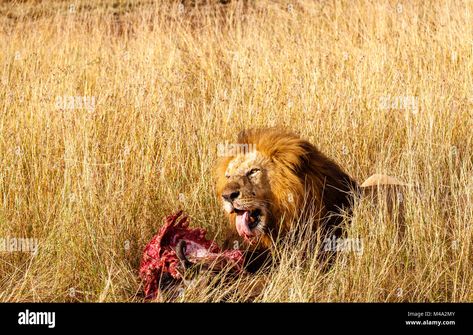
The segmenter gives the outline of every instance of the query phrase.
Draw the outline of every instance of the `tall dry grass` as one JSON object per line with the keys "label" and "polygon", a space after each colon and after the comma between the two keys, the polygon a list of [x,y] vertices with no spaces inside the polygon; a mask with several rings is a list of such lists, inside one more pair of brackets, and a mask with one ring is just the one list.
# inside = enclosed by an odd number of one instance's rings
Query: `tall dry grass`
{"label": "tall dry grass", "polygon": [[[375,172],[390,174],[412,185],[402,199],[405,209],[406,234],[403,240],[396,240],[383,207],[375,208],[364,200],[357,205],[347,237],[361,239],[364,253],[344,252],[329,271],[320,271],[316,261],[299,262],[292,250],[281,250],[280,263],[270,271],[271,280],[255,301],[473,301],[473,283],[473,3],[469,1],[340,1],[265,1],[183,6],[167,1],[78,1],[7,1],[0,4],[0,238],[38,238],[38,253],[0,252],[0,301],[142,301],[137,270],[143,247],[159,227],[163,216],[184,207],[196,226],[208,227],[211,237],[225,221],[215,195],[212,176],[218,144],[235,137],[240,128],[284,125],[313,142],[360,182]],[[247,298],[244,294],[216,286],[205,290],[189,288],[180,299],[186,301],[227,299],[238,302]],[[71,97],[95,99],[95,104],[65,103]]]}

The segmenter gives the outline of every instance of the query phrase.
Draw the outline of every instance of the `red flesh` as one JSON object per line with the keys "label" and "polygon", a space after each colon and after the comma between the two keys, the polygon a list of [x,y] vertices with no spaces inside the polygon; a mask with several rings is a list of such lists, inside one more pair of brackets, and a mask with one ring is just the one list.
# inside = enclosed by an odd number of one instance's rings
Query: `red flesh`
{"label": "red flesh", "polygon": [[140,276],[144,282],[144,292],[147,298],[153,298],[157,296],[160,290],[160,281],[164,278],[173,282],[177,286],[182,280],[182,267],[181,262],[177,256],[175,250],[178,243],[183,239],[186,243],[185,257],[192,263],[199,264],[211,264],[213,269],[219,270],[224,268],[228,268],[232,271],[238,273],[243,271],[243,253],[239,250],[228,250],[222,251],[216,243],[205,238],[206,233],[205,229],[199,228],[189,228],[189,220],[187,216],[181,216],[182,210],[177,213],[166,217],[164,221],[164,225],[148,244],[145,248],[140,267]]}

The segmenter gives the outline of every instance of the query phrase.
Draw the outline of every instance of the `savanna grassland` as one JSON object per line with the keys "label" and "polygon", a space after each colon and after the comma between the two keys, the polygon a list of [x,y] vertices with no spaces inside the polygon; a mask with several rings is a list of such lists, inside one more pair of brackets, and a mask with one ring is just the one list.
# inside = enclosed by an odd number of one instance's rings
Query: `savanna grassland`
{"label": "savanna grassland", "polygon": [[[0,301],[143,301],[138,270],[142,249],[159,228],[163,217],[181,207],[191,216],[193,225],[205,227],[219,240],[225,219],[215,194],[213,171],[219,144],[234,140],[239,130],[249,127],[282,126],[310,140],[360,182],[376,172],[391,175],[410,185],[402,198],[406,230],[403,239],[395,240],[385,209],[360,200],[346,234],[363,242],[363,253],[343,252],[329,271],[321,271],[316,261],[300,262],[293,250],[280,250],[280,261],[269,273],[271,280],[254,301],[473,301],[473,1],[373,1],[350,0],[320,1],[231,1],[227,4],[160,1],[5,1],[0,4],[0,234],[4,250],[0,252]],[[247,300],[244,293],[216,285],[203,290],[189,287],[179,299],[185,301],[215,301],[225,295],[229,301]],[[8,243],[17,237],[38,240],[37,252],[8,251]]]}

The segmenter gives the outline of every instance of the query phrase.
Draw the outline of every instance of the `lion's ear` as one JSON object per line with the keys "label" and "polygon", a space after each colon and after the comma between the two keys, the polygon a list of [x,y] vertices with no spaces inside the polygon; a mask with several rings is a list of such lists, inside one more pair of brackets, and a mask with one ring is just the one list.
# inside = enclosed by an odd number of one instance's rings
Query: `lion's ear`
{"label": "lion's ear", "polygon": [[237,141],[239,141],[241,139],[246,137],[247,130],[245,129],[241,130],[237,135]]}
{"label": "lion's ear", "polygon": [[244,129],[240,131],[237,136],[237,143],[248,143],[250,137],[254,134],[256,130],[254,129]]}

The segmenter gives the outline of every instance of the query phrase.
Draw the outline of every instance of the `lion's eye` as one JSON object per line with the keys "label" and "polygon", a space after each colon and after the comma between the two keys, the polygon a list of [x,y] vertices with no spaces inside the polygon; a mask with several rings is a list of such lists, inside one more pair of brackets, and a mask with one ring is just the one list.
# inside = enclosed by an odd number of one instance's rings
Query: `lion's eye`
{"label": "lion's eye", "polygon": [[251,169],[251,170],[247,172],[247,176],[250,177],[254,175],[260,171],[260,169],[256,168],[255,168]]}
{"label": "lion's eye", "polygon": [[225,174],[225,178],[227,178],[227,179],[231,177],[229,176],[231,175]]}

